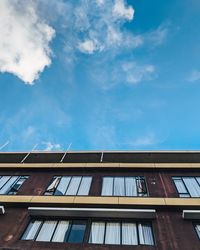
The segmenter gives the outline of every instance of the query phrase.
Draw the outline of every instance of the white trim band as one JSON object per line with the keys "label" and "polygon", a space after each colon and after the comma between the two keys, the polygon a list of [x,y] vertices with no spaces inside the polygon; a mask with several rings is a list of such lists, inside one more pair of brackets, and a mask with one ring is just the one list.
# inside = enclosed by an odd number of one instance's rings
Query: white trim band
{"label": "white trim band", "polygon": [[29,207],[28,210],[30,215],[35,216],[53,216],[51,217],[57,216],[61,216],[68,217],[66,216],[81,217],[85,217],[114,218],[124,218],[145,219],[154,219],[156,214],[156,210],[154,209],[118,209],[98,208],[67,208],[47,207]]}
{"label": "white trim band", "polygon": [[200,219],[200,210],[183,210],[182,217],[184,219],[191,219],[189,220],[194,219]]}

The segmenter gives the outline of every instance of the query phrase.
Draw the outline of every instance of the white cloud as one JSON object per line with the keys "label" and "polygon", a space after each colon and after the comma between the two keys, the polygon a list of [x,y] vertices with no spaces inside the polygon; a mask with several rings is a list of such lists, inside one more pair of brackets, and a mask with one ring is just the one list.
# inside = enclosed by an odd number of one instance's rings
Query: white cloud
{"label": "white cloud", "polygon": [[43,142],[42,144],[46,145],[45,146],[44,151],[61,150],[61,145],[59,144],[54,144],[50,142]]}
{"label": "white cloud", "polygon": [[115,3],[113,7],[113,15],[118,18],[122,18],[130,21],[133,19],[134,15],[134,8],[133,10],[132,6],[125,6],[124,0],[115,0]]}
{"label": "white cloud", "polygon": [[[80,56],[77,52],[90,55],[107,52],[107,51],[119,54],[126,49],[133,49],[142,45],[143,43],[143,37],[138,35],[134,35],[133,32],[124,27],[124,23],[134,19],[134,9],[132,5],[127,3],[127,0],[83,0],[71,1],[57,0],[56,2],[50,1],[36,0],[39,1],[40,8],[42,15],[52,22],[62,37],[65,47],[64,49],[67,62],[72,63]],[[55,17],[55,11],[57,14],[57,21]]]}
{"label": "white cloud", "polygon": [[80,42],[78,46],[79,50],[84,53],[91,54],[93,54],[95,51],[100,50],[101,47],[99,46],[98,45],[96,41],[90,40],[85,40],[84,42]]}
{"label": "white cloud", "polygon": [[136,84],[144,80],[151,80],[155,72],[155,66],[153,65],[139,65],[135,62],[126,62],[122,64],[122,70],[126,75],[126,79],[127,83],[132,84]]}
{"label": "white cloud", "polygon": [[13,0],[1,0],[0,3],[0,66],[0,72],[6,72],[11,73],[19,77],[23,81],[28,84],[33,84],[34,80],[38,79],[39,75],[44,69],[47,65],[48,67],[51,63],[51,51],[49,47],[49,43],[52,39],[55,32],[53,28],[48,25],[37,15],[36,6],[33,1],[29,1],[29,4],[25,1]]}
{"label": "white cloud", "polygon": [[188,79],[189,82],[193,82],[200,81],[200,71],[196,70],[192,71]]}
{"label": "white cloud", "polygon": [[125,22],[133,20],[133,16],[134,10],[132,6],[127,4],[125,0],[116,1],[110,0],[98,0],[94,1],[88,0],[78,0],[71,5],[71,7],[68,6],[68,12],[66,13],[67,17],[66,21],[68,24],[63,32],[65,39],[65,43],[66,51],[70,57],[73,57],[72,53],[76,54],[77,50],[82,53],[91,55],[91,54],[108,51],[109,50],[114,50],[120,54],[121,49],[130,48],[134,48],[140,46],[143,42],[141,36],[136,36],[131,32],[127,30],[123,27],[124,23]]}

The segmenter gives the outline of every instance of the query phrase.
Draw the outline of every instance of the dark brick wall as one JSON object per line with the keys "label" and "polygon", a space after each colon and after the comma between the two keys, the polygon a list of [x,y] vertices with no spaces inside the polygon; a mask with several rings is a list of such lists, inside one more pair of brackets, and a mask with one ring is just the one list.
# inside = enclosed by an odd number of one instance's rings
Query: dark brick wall
{"label": "dark brick wall", "polygon": [[[79,244],[53,243],[21,241],[20,238],[30,219],[27,213],[27,207],[14,207],[10,206],[6,208],[6,215],[0,215],[0,250],[7,250],[11,249],[15,250],[44,249],[57,249],[76,250],[80,249],[87,250],[104,250],[111,249],[116,250],[127,249],[144,250],[148,249],[161,250],[200,250],[200,241],[198,238],[194,229],[192,221],[186,221],[181,218],[182,211],[175,208],[157,208],[157,218],[153,222],[153,226],[155,235],[156,245],[152,247],[148,246],[98,246],[86,244],[81,245]],[[200,176],[198,170],[167,170],[143,169],[145,170],[125,169],[121,170],[115,169],[90,169],[48,170],[41,169],[29,170],[0,170],[0,175],[30,175],[29,179],[25,182],[19,191],[17,195],[42,195],[51,179],[55,175],[93,175],[93,180],[90,195],[100,195],[103,176],[145,176],[150,197],[178,197],[175,187],[171,179],[172,176]]]}

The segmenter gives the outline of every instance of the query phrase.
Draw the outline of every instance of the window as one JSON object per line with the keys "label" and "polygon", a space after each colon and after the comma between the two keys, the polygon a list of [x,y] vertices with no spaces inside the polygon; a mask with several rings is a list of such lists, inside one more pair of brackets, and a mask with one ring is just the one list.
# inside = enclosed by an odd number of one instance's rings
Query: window
{"label": "window", "polygon": [[[59,220],[55,219],[49,220],[43,220],[37,219],[31,221],[25,231],[21,239],[24,240],[28,240],[50,242],[82,243],[96,244],[119,245],[154,245],[154,240],[151,223],[147,222],[143,223],[138,222],[124,221],[91,221],[90,219],[86,220],[67,220]],[[88,236],[87,237],[86,232],[88,232]]]}
{"label": "window", "polygon": [[0,194],[16,194],[19,189],[24,182],[28,177],[29,176],[0,176]]}
{"label": "window", "polygon": [[22,240],[32,240],[36,241],[55,242],[63,242],[78,243],[82,243],[84,238],[86,226],[86,221],[84,220],[52,220],[34,220],[29,223],[29,224],[27,228],[22,237]]}
{"label": "window", "polygon": [[98,244],[103,244],[124,245],[154,245],[154,241],[153,237],[152,228],[150,223],[146,223],[126,222],[92,222],[89,239],[89,243]]}
{"label": "window", "polygon": [[200,197],[200,177],[172,177],[173,181],[174,181],[175,185],[180,197]]}
{"label": "window", "polygon": [[199,240],[200,238],[200,224],[195,224],[195,229],[197,233]]}
{"label": "window", "polygon": [[88,195],[92,179],[92,177],[88,176],[62,176],[64,177],[59,176],[55,176],[50,184],[47,189],[45,193],[45,195]]}
{"label": "window", "polygon": [[104,196],[148,196],[147,191],[146,183],[144,177],[104,177],[103,180],[102,191],[101,195]]}

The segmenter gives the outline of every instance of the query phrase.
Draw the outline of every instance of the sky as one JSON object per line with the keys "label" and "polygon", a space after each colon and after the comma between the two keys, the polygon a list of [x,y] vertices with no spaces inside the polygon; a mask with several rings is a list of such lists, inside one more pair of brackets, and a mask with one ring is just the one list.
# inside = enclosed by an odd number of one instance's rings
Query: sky
{"label": "sky", "polygon": [[19,151],[42,150],[46,151],[75,150],[200,150],[200,144],[200,4],[199,0],[83,0],[0,0],[0,151]]}

